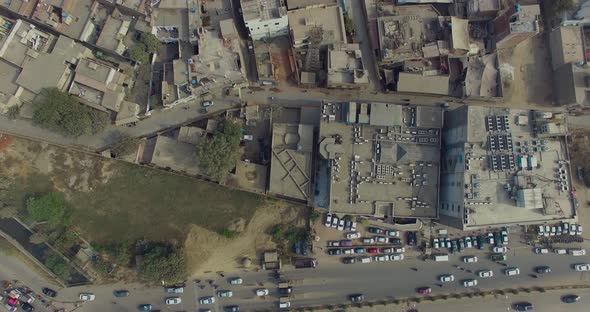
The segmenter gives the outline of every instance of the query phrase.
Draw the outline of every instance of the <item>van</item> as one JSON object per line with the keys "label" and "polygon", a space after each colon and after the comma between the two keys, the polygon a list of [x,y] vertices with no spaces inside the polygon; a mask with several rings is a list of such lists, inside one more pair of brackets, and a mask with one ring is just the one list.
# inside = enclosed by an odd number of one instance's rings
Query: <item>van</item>
{"label": "van", "polygon": [[585,249],[569,249],[569,254],[573,256],[582,256],[586,255],[586,253]]}
{"label": "van", "polygon": [[554,251],[554,253],[562,255],[565,254],[567,254],[567,250],[564,248],[556,248],[552,251]]}
{"label": "van", "polygon": [[433,254],[433,260],[437,262],[443,262],[449,261],[449,257],[448,254]]}

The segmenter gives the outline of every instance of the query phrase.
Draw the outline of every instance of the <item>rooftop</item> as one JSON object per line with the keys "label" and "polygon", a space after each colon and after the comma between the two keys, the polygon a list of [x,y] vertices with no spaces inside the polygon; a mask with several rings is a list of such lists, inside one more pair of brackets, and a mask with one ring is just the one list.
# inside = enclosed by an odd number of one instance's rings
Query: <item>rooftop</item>
{"label": "rooftop", "polygon": [[368,72],[364,67],[362,61],[362,56],[360,48],[358,44],[342,44],[328,50],[328,74],[327,81],[328,87],[337,87],[351,85],[357,85],[358,88],[363,84],[368,84],[369,80],[368,76]]}
{"label": "rooftop", "polygon": [[426,93],[444,95],[449,95],[449,75],[423,75],[419,73],[404,72],[400,72],[396,91],[401,92]]}
{"label": "rooftop", "polygon": [[583,62],[585,56],[584,54],[585,50],[582,35],[582,28],[579,26],[560,26],[552,31],[550,34],[550,44],[552,65],[554,70],[564,64],[572,62]]}
{"label": "rooftop", "polygon": [[[293,39],[296,45],[301,44],[304,40],[315,41],[321,44],[336,43],[345,43],[346,39],[344,21],[341,8],[338,6],[331,6],[327,7],[320,7],[301,9],[288,11],[289,26],[291,30]],[[321,32],[313,30],[318,28],[322,29]]]}
{"label": "rooftop", "polygon": [[[453,198],[462,201],[465,208],[464,217],[464,227],[477,227],[498,226],[511,224],[553,222],[557,220],[573,218],[575,213],[572,201],[571,177],[565,138],[566,130],[562,114],[473,106],[466,106],[446,113],[445,120],[449,121],[443,134],[447,146],[441,173],[441,214],[452,215],[463,213],[453,202]],[[549,126],[563,129],[553,134],[541,133]]]}
{"label": "rooftop", "polygon": [[98,1],[88,0],[39,0],[35,9],[32,15],[33,18],[50,26],[69,37],[80,40],[91,16],[99,5]]}
{"label": "rooftop", "polygon": [[123,42],[123,40],[129,29],[130,24],[130,20],[125,20],[113,17],[114,16],[108,16],[106,21],[103,26],[99,36],[97,40],[96,45],[105,49],[115,51],[122,55],[126,48]]}
{"label": "rooftop", "polygon": [[440,145],[440,129],[442,125],[442,109],[431,107],[424,111],[418,106],[406,106],[382,103],[350,103],[324,103],[319,138],[319,151],[321,156],[319,172],[326,172],[328,176],[318,175],[319,192],[315,203],[320,206],[328,205],[331,211],[349,214],[368,215],[379,218],[406,217],[437,218]]}
{"label": "rooftop", "polygon": [[240,0],[242,11],[244,21],[257,20],[267,20],[279,18],[285,15],[287,11],[283,0]]}
{"label": "rooftop", "polygon": [[337,0],[286,0],[288,10],[291,10],[304,8],[314,6],[324,6],[333,5],[337,4]]}
{"label": "rooftop", "polygon": [[48,51],[55,40],[55,37],[38,29],[29,23],[19,19],[15,21],[0,17],[0,23],[3,27],[0,31],[0,57],[17,66],[21,67],[26,59]]}
{"label": "rooftop", "polygon": [[173,170],[193,175],[198,175],[200,172],[196,155],[196,147],[195,145],[179,141],[169,137],[159,135],[157,137],[151,161],[152,164],[162,168],[169,168]]}

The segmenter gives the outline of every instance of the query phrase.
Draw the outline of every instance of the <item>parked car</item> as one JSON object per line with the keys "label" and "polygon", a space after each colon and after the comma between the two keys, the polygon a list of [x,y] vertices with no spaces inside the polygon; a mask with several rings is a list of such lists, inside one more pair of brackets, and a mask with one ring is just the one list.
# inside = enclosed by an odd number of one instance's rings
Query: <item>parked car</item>
{"label": "parked car", "polygon": [[543,274],[550,273],[552,272],[551,268],[548,266],[538,266],[534,268],[534,271],[539,274]]}
{"label": "parked car", "polygon": [[[224,312],[239,312],[240,310],[239,306],[235,305],[231,305],[233,306],[226,306],[223,308]],[[287,303],[289,303],[288,301]]]}
{"label": "parked car", "polygon": [[533,250],[535,254],[545,254],[549,253],[549,249],[547,248],[535,247]]}
{"label": "parked car", "polygon": [[394,253],[404,253],[405,251],[405,247],[394,247],[393,250]]}
{"label": "parked car", "polygon": [[357,239],[361,237],[360,233],[358,232],[350,232],[346,234],[346,238],[349,239]]}
{"label": "parked car", "polygon": [[184,288],[182,287],[167,287],[166,290],[167,293],[182,293],[184,292]]}
{"label": "parked car", "polygon": [[503,245],[507,245],[509,242],[508,234],[507,230],[502,230],[501,233],[501,240]]}
{"label": "parked car", "polygon": [[478,244],[477,238],[476,236],[472,236],[471,238],[472,244],[474,248],[477,248],[479,243]]}
{"label": "parked car", "polygon": [[451,252],[454,253],[458,252],[458,245],[457,240],[452,240],[451,243]]}
{"label": "parked car", "polygon": [[477,272],[477,274],[478,276],[484,278],[489,277],[493,277],[493,271],[491,270],[481,270]]}
{"label": "parked car", "polygon": [[451,248],[451,241],[447,236],[445,239],[445,244],[446,248]]}
{"label": "parked car", "polygon": [[362,238],[361,241],[363,244],[373,244],[375,243],[375,239],[373,238]]}
{"label": "parked car", "polygon": [[352,248],[345,248],[347,249],[342,249],[342,253],[346,255],[350,254],[354,254],[354,249]]}
{"label": "parked car", "polygon": [[495,246],[492,248],[493,252],[498,253],[506,253],[508,249],[506,248],[508,247],[502,246]]}
{"label": "parked car", "polygon": [[478,235],[480,236],[477,236],[478,248],[479,250],[483,250],[485,248],[484,244],[485,246],[485,240],[483,236],[482,235]]}
{"label": "parked car", "polygon": [[269,290],[266,288],[261,288],[256,290],[256,295],[260,297],[262,296],[266,296],[269,295]]}
{"label": "parked car", "polygon": [[374,236],[375,241],[378,243],[387,243],[388,241],[388,239],[386,237],[382,236]]}
{"label": "parked car", "polygon": [[203,297],[199,299],[199,303],[203,305],[213,304],[215,302],[215,298],[212,296],[206,296],[208,297]]}
{"label": "parked car", "polygon": [[487,243],[491,245],[494,245],[495,241],[494,236],[490,231],[488,234],[487,232]]}
{"label": "parked car", "polygon": [[94,294],[90,293],[80,293],[79,295],[79,299],[83,301],[94,301],[95,299],[96,298]]}
{"label": "parked car", "polygon": [[234,277],[236,278],[231,278],[230,280],[230,284],[235,285],[241,285],[243,282],[242,278],[238,277]]}
{"label": "parked car", "polygon": [[498,253],[494,253],[490,255],[490,259],[493,261],[505,261],[507,258],[506,254]]}
{"label": "parked car", "polygon": [[165,304],[168,305],[176,305],[181,303],[182,301],[180,297],[169,297],[165,299]]}
{"label": "parked car", "polygon": [[203,101],[202,103],[202,107],[209,107],[214,105],[214,102],[212,101]]}
{"label": "parked car", "polygon": [[351,302],[360,302],[364,301],[364,295],[360,294],[352,294],[354,295],[350,295],[349,298]]}
{"label": "parked car", "polygon": [[44,294],[49,297],[53,297],[52,298],[57,296],[57,292],[52,289],[45,287],[46,288],[42,288],[42,290],[43,294]]}
{"label": "parked car", "polygon": [[349,220],[345,220],[345,224],[344,229],[346,231],[351,231],[352,223],[353,222]]}
{"label": "parked car", "polygon": [[340,246],[345,247],[349,247],[353,245],[353,244],[352,240],[342,240],[339,242]]}
{"label": "parked car", "polygon": [[580,301],[580,297],[577,295],[572,294],[570,295],[566,295],[561,297],[561,301],[565,303],[574,303]]}
{"label": "parked car", "polygon": [[400,232],[398,231],[393,230],[389,230],[384,233],[388,236],[397,237],[401,236],[400,235]]}
{"label": "parked car", "polygon": [[513,309],[517,311],[529,311],[533,310],[533,305],[529,302],[521,302],[513,304]]}
{"label": "parked car", "polygon": [[393,253],[393,248],[389,247],[384,247],[386,248],[382,248],[381,251],[382,253],[386,254]]}
{"label": "parked car", "polygon": [[375,261],[378,262],[382,262],[389,261],[389,255],[381,255],[379,256],[375,256]]}
{"label": "parked car", "polygon": [[342,231],[344,230],[345,222],[345,220],[344,219],[340,219],[337,227],[337,230]]}
{"label": "parked car", "polygon": [[379,252],[378,248],[370,248],[366,251],[370,254],[375,254],[379,253]]}
{"label": "parked car", "polygon": [[472,244],[471,238],[469,237],[467,237],[463,240],[465,240],[465,247],[468,248],[472,248],[473,245]]}
{"label": "parked car", "polygon": [[408,231],[407,234],[407,244],[411,246],[415,246],[417,243],[417,237],[416,232],[410,231]]}
{"label": "parked car", "polygon": [[34,311],[34,308],[30,303],[24,302],[21,305],[21,309],[26,312],[30,312]]}
{"label": "parked car", "polygon": [[233,292],[229,290],[220,290],[218,291],[217,292],[217,296],[220,297],[224,297],[228,298],[233,296]]}
{"label": "parked car", "polygon": [[453,282],[455,280],[454,275],[450,274],[439,275],[439,281],[442,282]]}
{"label": "parked car", "polygon": [[113,293],[115,297],[128,297],[130,293],[128,292],[130,291],[124,290],[115,290]]}
{"label": "parked car", "polygon": [[432,291],[433,290],[429,287],[420,287],[416,289],[416,292],[420,294],[430,294]]}
{"label": "parked car", "polygon": [[332,216],[329,212],[328,214],[327,212],[325,221],[324,225],[327,227],[330,227],[332,222]]}
{"label": "parked car", "polygon": [[351,227],[350,230],[354,232],[355,231],[357,231],[357,222],[352,221],[354,222],[351,223]]}
{"label": "parked car", "polygon": [[461,252],[465,249],[464,239],[463,241],[463,239],[459,239],[458,242],[458,251]]}
{"label": "parked car", "polygon": [[331,227],[333,228],[337,228],[338,227],[339,219],[337,216],[333,216],[332,219]]}
{"label": "parked car", "polygon": [[574,269],[577,271],[590,271],[590,264],[584,263],[579,263],[581,264],[576,264],[574,265]]}
{"label": "parked car", "polygon": [[552,250],[554,251],[553,252],[557,254],[567,254],[567,249],[563,248],[556,248]]}
{"label": "parked car", "polygon": [[475,256],[466,256],[462,258],[463,262],[468,263],[474,263],[478,261],[478,258]]}
{"label": "parked car", "polygon": [[356,254],[362,254],[366,252],[365,248],[354,248],[355,255]]}
{"label": "parked car", "polygon": [[473,279],[466,279],[465,281],[464,279],[462,283],[464,287],[472,287],[477,286],[477,280]]}
{"label": "parked car", "polygon": [[342,254],[342,250],[340,249],[328,249],[327,252],[329,255],[340,255]]}
{"label": "parked car", "polygon": [[327,244],[328,247],[339,247],[340,245],[340,241],[328,241]]}
{"label": "parked car", "polygon": [[391,244],[400,245],[402,244],[402,240],[399,238],[395,237],[391,237],[389,238],[388,239],[388,243]]}
{"label": "parked car", "polygon": [[432,246],[433,248],[438,249],[440,247],[439,240],[438,238],[434,238],[432,242]]}
{"label": "parked car", "polygon": [[505,275],[509,276],[513,276],[521,274],[519,268],[508,268],[504,270]]}
{"label": "parked car", "polygon": [[498,231],[494,232],[493,233],[494,237],[495,245],[498,246],[502,244],[501,237],[501,236],[500,232],[496,232]]}
{"label": "parked car", "polygon": [[353,257],[346,257],[342,259],[342,262],[346,264],[354,264],[356,261],[357,260]]}
{"label": "parked car", "polygon": [[150,304],[141,304],[139,305],[138,306],[138,310],[141,311],[152,311],[152,305]]}
{"label": "parked car", "polygon": [[404,255],[402,254],[394,254],[390,255],[390,261],[397,261],[402,260],[404,259]]}
{"label": "parked car", "polygon": [[385,232],[382,229],[374,227],[368,227],[367,230],[369,233],[376,234],[382,234]]}

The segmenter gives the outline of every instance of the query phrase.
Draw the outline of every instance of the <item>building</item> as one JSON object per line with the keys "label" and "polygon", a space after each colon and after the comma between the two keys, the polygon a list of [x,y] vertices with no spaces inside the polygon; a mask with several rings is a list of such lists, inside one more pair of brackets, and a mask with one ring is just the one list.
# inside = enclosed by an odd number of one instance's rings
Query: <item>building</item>
{"label": "building", "polygon": [[329,208],[331,212],[352,215],[369,216],[390,223],[395,222],[394,218],[437,218],[440,150],[440,133],[442,126],[442,110],[437,107],[407,106],[382,103],[350,103],[325,103],[322,108],[322,119],[320,123],[318,168],[317,172],[314,202],[317,207]]}
{"label": "building", "polygon": [[152,31],[161,42],[168,43],[181,41],[188,42],[190,41],[189,30],[189,11],[187,8],[181,9],[158,9],[153,10],[153,22],[154,20]]}
{"label": "building", "polygon": [[449,95],[449,75],[423,75],[419,73],[405,72],[400,72],[397,84],[397,92],[421,93],[425,93],[443,95]]}
{"label": "building", "polygon": [[561,221],[570,221],[576,218],[567,144],[565,139],[567,128],[562,114],[556,114],[522,110],[516,110],[475,106],[464,106],[445,113],[445,126],[443,132],[443,139],[440,186],[440,222],[464,230],[471,230],[512,225],[533,224]]}
{"label": "building", "polygon": [[279,36],[287,35],[289,30],[288,25],[287,9],[284,3],[284,0],[240,0],[242,14],[246,28],[247,28],[251,38],[254,40],[260,40],[264,38],[271,38]]}
{"label": "building", "polygon": [[328,6],[337,4],[337,0],[286,0],[287,8],[289,10],[304,9],[302,8],[317,7]]}
{"label": "building", "polygon": [[525,40],[534,36],[541,32],[540,17],[540,4],[524,5],[515,4],[506,6],[503,10],[499,12],[497,17],[493,21],[495,36],[496,46],[498,49],[514,47]]}
{"label": "building", "polygon": [[114,51],[118,54],[122,55],[126,51],[127,47],[124,40],[129,30],[130,24],[132,19],[121,15],[117,12],[118,13],[107,17],[96,43],[98,47],[109,50]]}
{"label": "building", "polygon": [[361,49],[358,44],[341,44],[333,47],[328,50],[327,67],[327,87],[330,88],[355,89],[367,87],[369,83],[368,70],[363,66]]}
{"label": "building", "polygon": [[38,0],[34,10],[32,13],[31,18],[47,25],[55,29],[59,32],[69,37],[77,40],[86,41],[94,30],[94,25],[91,18],[96,12],[99,6],[98,1],[88,0]]}
{"label": "building", "polygon": [[309,46],[314,47],[321,47],[332,44],[334,45],[346,43],[346,36],[342,9],[338,6],[329,6],[325,7],[312,7],[294,10],[288,12],[288,18],[290,31],[294,48],[300,48]]}

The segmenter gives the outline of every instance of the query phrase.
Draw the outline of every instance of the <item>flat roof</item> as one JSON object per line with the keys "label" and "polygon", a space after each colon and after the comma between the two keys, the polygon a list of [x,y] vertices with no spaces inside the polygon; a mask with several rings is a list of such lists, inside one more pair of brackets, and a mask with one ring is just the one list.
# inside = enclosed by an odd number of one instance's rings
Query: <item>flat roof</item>
{"label": "flat roof", "polygon": [[552,31],[550,34],[550,41],[551,61],[554,70],[564,64],[572,62],[580,62],[584,61],[584,51],[585,49],[583,45],[582,34],[582,28],[579,26],[560,26]]}
{"label": "flat roof", "polygon": [[252,20],[258,19],[263,20],[267,20],[279,18],[285,15],[286,11],[286,8],[283,0],[240,0],[242,11],[243,18],[245,22]]}
{"label": "flat roof", "polygon": [[[541,138],[533,133],[533,127],[540,128],[539,123],[547,121],[556,122],[565,122],[552,114],[548,114],[546,119],[529,110],[521,110],[475,106],[469,106],[448,112],[444,118],[455,121],[443,133],[444,140],[448,145],[444,159],[445,166],[441,179],[441,214],[458,214],[458,207],[443,198],[460,199],[467,211],[467,221],[463,228],[493,227],[512,224],[554,222],[561,220],[574,218],[576,214],[572,201],[572,184],[565,134]],[[467,144],[460,144],[465,137]]]}
{"label": "flat roof", "polygon": [[[56,29],[60,32],[68,36],[77,40],[81,39],[84,30],[89,22],[91,14],[94,14],[95,8],[100,4],[91,0],[63,0],[61,1],[48,1],[38,2],[37,6],[32,14],[32,18],[40,21]],[[48,6],[52,5],[55,7],[60,8],[63,13],[61,17]]]}
{"label": "flat roof", "polygon": [[120,43],[119,34],[120,29],[124,26],[124,23],[126,23],[128,28],[129,22],[112,16],[108,16],[106,21],[103,26],[99,36],[97,40],[96,45],[103,48],[111,50],[116,51]]}
{"label": "flat roof", "polygon": [[151,163],[159,167],[165,168],[168,167],[176,171],[186,172],[186,173],[195,175],[200,174],[199,165],[197,158],[197,149],[195,145],[183,142],[164,136],[157,136],[152,158],[151,159]]}
{"label": "flat roof", "polygon": [[345,43],[346,41],[344,22],[341,8],[338,6],[330,6],[328,7],[318,7],[288,11],[289,26],[292,32],[293,40],[296,42],[301,41],[309,37],[309,32],[313,27],[320,26],[323,30],[323,43]]}
{"label": "flat roof", "polygon": [[19,86],[16,82],[21,69],[3,60],[0,60],[0,72],[3,74],[0,74],[0,93],[10,96],[15,94],[19,87]]}
{"label": "flat roof", "polygon": [[399,79],[397,85],[397,91],[400,92],[427,93],[432,94],[449,95],[449,75],[438,75],[426,76],[417,73],[403,72],[399,72]]}
{"label": "flat roof", "polygon": [[[311,129],[313,133],[313,126],[309,125],[293,124],[280,124],[274,123],[272,130],[272,147],[271,172],[269,186],[269,192],[280,195],[300,200],[307,201],[310,195],[311,189],[311,177],[312,155],[311,150],[306,147],[310,144],[309,138],[303,139],[300,134],[308,135]],[[300,132],[300,128],[305,130]],[[299,146],[305,147],[300,149]]]}
{"label": "flat roof", "polygon": [[[369,118],[374,119],[373,114],[399,112],[399,122],[394,125],[389,121],[387,126],[376,126],[351,122],[346,119],[347,103],[328,103],[323,105],[324,117],[321,122],[319,136],[321,153],[320,172],[329,172],[329,179],[318,178],[320,189],[328,189],[329,207],[331,212],[372,216],[380,218],[405,217],[436,218],[438,206],[438,190],[440,147],[440,125],[435,128],[418,128],[412,125],[412,118],[416,113],[417,106],[404,106],[386,103],[371,103]],[[442,114],[441,108],[433,108],[432,113]],[[325,159],[325,155],[330,155],[331,159]],[[377,109],[384,106],[385,110]]]}
{"label": "flat roof", "polygon": [[312,6],[322,6],[333,5],[337,4],[337,0],[286,0],[287,2],[287,6],[288,10],[291,10],[304,8]]}

